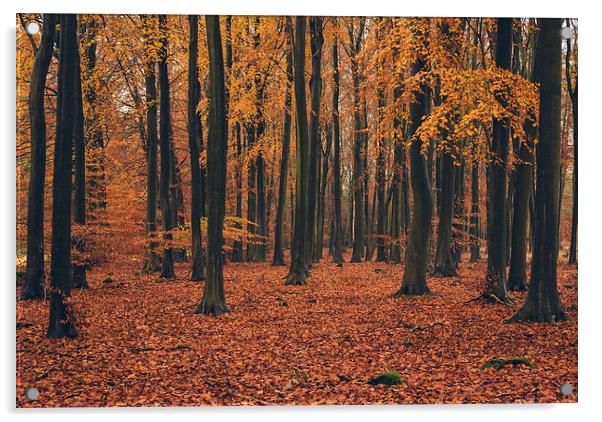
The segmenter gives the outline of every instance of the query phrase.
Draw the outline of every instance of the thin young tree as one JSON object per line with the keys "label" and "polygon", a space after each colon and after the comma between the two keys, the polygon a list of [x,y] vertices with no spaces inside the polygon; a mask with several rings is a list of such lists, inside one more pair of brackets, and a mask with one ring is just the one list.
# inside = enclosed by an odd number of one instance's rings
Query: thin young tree
{"label": "thin young tree", "polygon": [[306,237],[305,219],[308,188],[307,172],[308,156],[308,128],[305,81],[304,71],[305,67],[305,54],[306,16],[296,16],[295,21],[295,32],[293,40],[293,66],[296,122],[296,170],[295,193],[295,212],[293,240],[291,250],[291,261],[289,271],[285,281],[285,285],[306,285],[307,267],[305,259],[306,253],[305,249]]}
{"label": "thin young tree", "polygon": [[292,31],[292,21],[291,17],[286,17],[286,22],[285,27],[287,39],[288,50],[286,56],[286,80],[284,110],[284,116],[280,168],[279,189],[276,219],[274,233],[275,239],[272,265],[279,266],[285,266],[283,248],[283,228],[287,187],[288,164],[289,158],[291,131],[291,117],[293,74],[292,41],[291,43]]}
{"label": "thin young tree", "polygon": [[46,162],[46,129],[44,93],[48,71],[54,48],[55,28],[57,21],[57,14],[44,14],[41,40],[40,45],[35,54],[32,72],[29,99],[29,109],[31,140],[31,150],[30,177],[28,195],[27,230],[27,258],[25,283],[21,295],[22,300],[40,299],[44,297],[44,282],[45,278],[44,263],[44,201]]}
{"label": "thin young tree", "polygon": [[334,152],[333,153],[333,171],[334,175],[333,179],[334,221],[334,250],[333,259],[336,264],[342,265],[344,261],[343,256],[343,230],[342,213],[341,158],[341,142],[339,112],[340,82],[338,51],[338,37],[336,31],[335,32],[332,49],[333,82],[332,105],[332,117]]}
{"label": "thin young tree", "polygon": [[200,208],[201,204],[201,172],[199,162],[199,148],[200,138],[199,123],[200,121],[197,109],[199,101],[198,64],[198,15],[189,15],[189,57],[188,88],[188,129],[191,167],[191,218],[192,252],[192,271],[191,280],[196,281],[203,280],[205,276],[204,271],[204,262],[203,258]]}
{"label": "thin young tree", "polygon": [[168,42],[166,25],[167,21],[166,15],[159,15],[160,46],[159,51],[159,74],[160,96],[160,156],[161,160],[160,189],[162,220],[164,234],[163,237],[165,244],[163,252],[162,263],[161,278],[175,278],[174,261],[174,253],[171,243],[173,236],[171,232],[174,227],[173,211],[171,194],[173,189],[170,188],[172,167],[170,163],[171,159],[170,137],[171,133],[170,110],[168,66],[167,60]]}
{"label": "thin young tree", "polygon": [[[423,295],[431,293],[425,281],[429,263],[429,252],[431,225],[433,206],[431,183],[429,179],[427,158],[422,154],[422,141],[414,135],[420,126],[427,111],[428,96],[425,84],[422,83],[415,94],[414,100],[410,103],[409,112],[410,127],[408,134],[411,140],[409,153],[410,165],[410,182],[413,196],[412,213],[405,256],[405,265],[402,286],[394,295],[398,297],[402,295]],[[428,19],[416,19],[414,23],[414,35],[423,39],[427,36]],[[422,54],[419,52],[411,67],[411,75],[414,76],[423,70],[426,64]]]}
{"label": "thin young tree", "polygon": [[[508,152],[509,147],[510,127],[508,118],[495,118],[493,124],[493,136],[491,148],[492,158],[489,170],[489,190],[487,237],[488,261],[485,290],[482,295],[485,300],[497,302],[510,302],[507,292],[506,279],[506,272],[507,208],[506,204]],[[496,66],[502,69],[511,70],[512,42],[512,18],[497,18]],[[503,92],[497,92],[496,96],[502,107],[506,105]]]}
{"label": "thin young tree", "polygon": [[68,300],[72,288],[71,267],[71,226],[73,143],[76,96],[76,82],[77,16],[72,14],[65,14],[60,16],[59,66],[58,70],[56,134],[54,157],[53,188],[52,217],[52,227],[49,320],[47,331],[47,338],[73,338],[77,336],[77,331],[73,322]]}
{"label": "thin young tree", "polygon": [[197,308],[196,313],[216,316],[228,311],[225,298],[223,275],[223,230],[225,211],[228,136],[228,124],[226,106],[225,77],[219,16],[205,16],[209,60],[209,133],[207,147],[207,174],[208,178],[207,193],[208,217],[206,278],[202,300]]}
{"label": "thin young tree", "polygon": [[552,18],[539,19],[540,29],[536,55],[537,59],[536,70],[540,84],[539,139],[536,150],[536,177],[534,234],[535,236],[530,286],[525,304],[508,322],[528,321],[535,322],[553,322],[568,319],[561,305],[557,287],[558,235],[559,210],[558,205],[560,190],[560,132],[561,110],[561,57],[562,53],[561,28],[562,19]]}

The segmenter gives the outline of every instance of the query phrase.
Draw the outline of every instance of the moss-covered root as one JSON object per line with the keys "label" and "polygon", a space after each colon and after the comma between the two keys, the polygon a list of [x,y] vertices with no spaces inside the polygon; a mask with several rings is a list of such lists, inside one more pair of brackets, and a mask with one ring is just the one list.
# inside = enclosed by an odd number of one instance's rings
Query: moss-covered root
{"label": "moss-covered root", "polygon": [[385,372],[378,375],[374,377],[367,381],[368,384],[373,385],[381,384],[382,385],[400,385],[405,383],[398,372],[391,371]]}
{"label": "moss-covered root", "polygon": [[480,368],[480,370],[484,370],[492,367],[498,370],[508,365],[518,366],[519,365],[523,365],[527,366],[531,368],[537,368],[527,357],[520,356],[518,357],[514,357],[507,359],[502,358],[495,356],[485,362]]}

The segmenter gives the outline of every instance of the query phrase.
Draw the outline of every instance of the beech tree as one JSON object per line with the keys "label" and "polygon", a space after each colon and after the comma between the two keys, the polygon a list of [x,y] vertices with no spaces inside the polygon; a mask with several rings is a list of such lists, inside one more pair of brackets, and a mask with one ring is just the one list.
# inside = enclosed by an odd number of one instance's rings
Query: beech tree
{"label": "beech tree", "polygon": [[75,73],[77,69],[76,61],[77,55],[77,19],[75,14],[62,14],[59,19],[60,25],[57,112],[56,120],[57,124],[54,154],[52,222],[52,228],[49,318],[47,337],[52,338],[72,338],[77,336],[77,331],[74,325],[69,307],[68,300],[72,288],[71,265],[71,226],[72,180],[74,120],[76,116],[76,80]]}
{"label": "beech tree", "polygon": [[209,58],[209,133],[207,147],[207,168],[208,184],[207,194],[208,216],[207,251],[207,271],[203,297],[195,313],[214,315],[219,315],[228,311],[225,299],[223,276],[223,227],[225,211],[227,155],[228,139],[228,122],[226,108],[226,102],[224,68],[219,16],[205,16]]}
{"label": "beech tree", "polygon": [[167,19],[165,15],[159,15],[160,48],[159,49],[159,74],[160,96],[160,156],[161,160],[160,189],[162,219],[163,231],[163,238],[166,243],[163,250],[161,278],[175,278],[174,261],[174,252],[171,243],[174,235],[170,232],[175,228],[173,214],[174,209],[172,205],[173,196],[172,181],[171,173],[173,169],[172,165],[171,140],[170,102],[169,93],[169,82],[167,56],[168,46],[168,38],[166,24]]}
{"label": "beech tree", "polygon": [[540,28],[536,54],[537,62],[535,66],[540,86],[539,137],[536,149],[536,180],[534,233],[535,237],[531,273],[531,280],[525,304],[509,321],[554,322],[567,319],[566,314],[560,302],[557,286],[558,242],[559,238],[558,227],[559,211],[558,204],[560,192],[560,144],[561,100],[561,58],[562,52],[561,29],[562,19],[544,18],[538,20]]}
{"label": "beech tree", "polygon": [[27,231],[27,258],[25,283],[21,295],[21,299],[26,300],[44,298],[44,286],[45,277],[44,260],[44,201],[46,162],[46,126],[44,94],[48,72],[54,49],[55,27],[58,19],[56,14],[44,14],[41,40],[40,45],[35,54],[29,97],[29,110],[31,141],[30,179],[28,192]]}
{"label": "beech tree", "polygon": [[333,43],[332,52],[333,80],[332,113],[333,139],[334,146],[333,159],[333,184],[334,218],[334,250],[333,259],[338,265],[342,265],[343,261],[343,232],[342,209],[341,199],[342,195],[341,176],[341,142],[339,112],[340,80],[338,50],[338,37],[335,32]]}

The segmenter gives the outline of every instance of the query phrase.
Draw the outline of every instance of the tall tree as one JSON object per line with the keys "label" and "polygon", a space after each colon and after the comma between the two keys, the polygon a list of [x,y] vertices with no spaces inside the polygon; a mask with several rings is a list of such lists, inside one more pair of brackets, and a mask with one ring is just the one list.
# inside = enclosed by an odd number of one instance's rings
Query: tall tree
{"label": "tall tree", "polygon": [[146,160],[147,182],[146,221],[146,230],[149,237],[149,242],[146,248],[143,269],[144,274],[161,271],[161,258],[156,251],[158,244],[156,239],[157,223],[157,196],[158,174],[157,162],[158,148],[157,119],[156,61],[157,53],[151,34],[154,32],[156,21],[155,17],[141,16],[144,37],[145,51],[145,65],[144,63],[146,114],[146,139],[147,149]]}
{"label": "tall tree", "polygon": [[283,251],[282,236],[285,208],[288,167],[290,145],[291,129],[291,116],[293,73],[292,30],[292,21],[291,17],[286,17],[286,32],[288,49],[286,55],[286,79],[282,144],[282,148],[280,166],[279,189],[276,220],[274,234],[275,238],[274,251],[272,265],[285,265]]}
{"label": "tall tree", "polygon": [[[74,172],[75,179],[74,194],[74,210],[73,214],[74,222],[78,225],[83,227],[86,223],[86,145],[84,123],[84,117],[82,93],[81,67],[79,47],[79,42],[75,50],[75,64],[76,68],[74,73],[75,81],[75,105],[74,128],[74,151],[75,155]],[[72,266],[73,288],[88,288],[86,277],[86,264],[80,256]],[[74,248],[81,253],[85,251],[85,237],[82,235],[76,238]],[[83,38],[86,25],[81,24],[79,27]]]}
{"label": "tall tree", "polygon": [[[573,60],[572,53],[572,45],[570,37],[566,41],[565,72],[567,88],[571,102],[572,108],[573,130],[573,182],[572,189],[573,197],[572,212],[571,239],[569,257],[569,264],[577,264],[577,237],[578,215],[578,77],[575,63],[575,75],[574,86],[572,79],[572,70],[571,61]],[[570,19],[567,19],[567,26],[570,26]]]}
{"label": "tall tree", "polygon": [[71,225],[73,142],[75,111],[76,81],[77,17],[72,14],[60,15],[60,32],[58,82],[57,91],[57,124],[54,157],[52,218],[52,228],[49,318],[47,337],[52,338],[72,338],[77,336],[77,331],[73,322],[68,301],[72,287],[71,268]]}
{"label": "tall tree", "polygon": [[29,109],[31,140],[30,180],[28,194],[27,229],[27,253],[26,276],[25,284],[21,293],[21,299],[25,300],[34,299],[40,299],[44,297],[44,281],[45,277],[44,264],[44,199],[46,164],[46,128],[44,96],[48,71],[54,48],[55,28],[58,17],[54,14],[43,14],[43,27],[40,45],[35,54],[34,63],[32,71],[29,99]]}
{"label": "tall tree", "polygon": [[160,96],[160,156],[161,160],[160,189],[162,220],[164,234],[163,236],[165,244],[163,252],[161,278],[175,278],[174,261],[174,253],[171,243],[173,236],[171,232],[175,226],[172,214],[173,209],[172,204],[171,174],[172,166],[170,162],[172,160],[170,142],[171,132],[170,109],[168,67],[167,58],[168,52],[167,19],[165,15],[159,15],[160,46],[159,51],[159,74]]}
{"label": "tall tree", "polygon": [[191,217],[192,251],[192,272],[191,279],[196,282],[205,278],[202,244],[201,221],[201,172],[199,162],[199,148],[200,138],[199,123],[200,121],[197,109],[199,101],[198,62],[198,15],[189,15],[189,57],[188,88],[188,127],[189,143],[191,166]]}
{"label": "tall tree", "polygon": [[285,285],[306,285],[307,267],[305,259],[306,255],[305,245],[306,237],[305,219],[308,188],[307,172],[308,156],[308,130],[305,79],[304,71],[305,67],[305,50],[306,16],[296,16],[295,21],[295,33],[293,41],[293,64],[296,123],[296,171],[295,194],[295,211],[293,241],[291,251],[291,262]]}
{"label": "tall tree", "polygon": [[317,216],[317,205],[319,186],[318,174],[319,170],[319,160],[321,152],[320,131],[320,107],[322,86],[321,69],[323,39],[322,28],[322,18],[313,16],[309,18],[309,23],[311,58],[311,62],[310,97],[309,137],[308,190],[308,199],[306,211],[306,242],[305,246],[306,264],[311,265],[314,257],[314,251],[317,246],[315,240]]}
{"label": "tall tree", "polygon": [[540,27],[536,68],[540,85],[539,140],[536,150],[537,167],[536,171],[535,214],[535,237],[530,286],[525,304],[509,321],[553,322],[563,320],[567,317],[561,305],[557,287],[558,233],[560,182],[560,132],[561,110],[561,57],[562,53],[561,30],[562,19],[550,18],[539,19]]}
{"label": "tall tree", "polygon": [[351,262],[361,262],[364,251],[365,245],[364,196],[364,188],[363,184],[364,180],[364,138],[362,132],[362,114],[360,100],[360,86],[361,78],[358,59],[364,35],[365,23],[365,17],[359,17],[359,29],[356,31],[354,23],[352,19],[348,26],[349,40],[348,54],[351,60],[353,95],[353,159],[352,188],[354,199],[353,249]]}
{"label": "tall tree", "polygon": [[[394,296],[409,295],[421,295],[431,293],[425,280],[429,262],[429,252],[431,225],[433,206],[431,185],[428,171],[427,158],[421,153],[422,147],[422,141],[414,135],[420,126],[427,111],[427,103],[429,99],[423,82],[415,94],[414,99],[410,105],[409,113],[410,123],[409,135],[411,140],[409,153],[410,165],[410,180],[413,197],[412,214],[405,256],[405,265],[402,286]],[[415,23],[414,35],[422,39],[427,38],[428,19],[418,19]],[[418,52],[415,60],[411,67],[411,75],[414,76],[423,70],[426,64],[422,53]]]}
{"label": "tall tree", "polygon": [[341,148],[339,110],[340,82],[338,50],[338,37],[335,31],[333,43],[332,52],[333,81],[332,112],[333,140],[334,144],[333,161],[333,174],[334,224],[334,248],[333,261],[340,265],[344,262],[343,255],[343,232],[342,209],[341,198],[342,200],[341,171]]}
{"label": "tall tree", "polygon": [[196,312],[201,314],[218,315],[228,311],[225,299],[223,276],[223,228],[225,212],[226,182],[228,135],[228,121],[226,107],[226,102],[224,68],[219,16],[206,16],[207,45],[209,57],[209,133],[207,147],[207,164],[208,186],[207,192],[208,218],[207,249],[207,277],[201,302],[198,306]]}
{"label": "tall tree", "polygon": [[[494,301],[508,302],[510,299],[507,294],[506,279],[506,249],[507,233],[506,229],[507,221],[506,215],[507,211],[506,201],[507,185],[507,170],[510,129],[508,118],[495,118],[493,124],[493,136],[491,148],[492,158],[489,170],[488,232],[487,246],[488,250],[488,264],[485,290],[483,294],[483,298]],[[502,69],[511,70],[512,42],[512,18],[498,18],[497,23],[496,66]],[[501,105],[506,106],[505,92],[497,91],[496,96]]]}

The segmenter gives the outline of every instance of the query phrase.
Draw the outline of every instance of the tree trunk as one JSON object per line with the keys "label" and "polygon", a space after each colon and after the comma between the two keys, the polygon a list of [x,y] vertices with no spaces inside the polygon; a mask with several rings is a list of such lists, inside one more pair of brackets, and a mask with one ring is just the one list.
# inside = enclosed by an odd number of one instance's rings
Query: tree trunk
{"label": "tree trunk", "polygon": [[[384,135],[380,133],[378,141],[378,146],[376,170],[376,188],[378,205],[377,228],[377,240],[376,238],[377,253],[376,262],[386,262],[388,259],[385,244],[385,229],[387,210],[385,207],[385,182],[386,176],[385,172],[386,168],[385,155],[386,147],[386,139]],[[383,113],[386,106],[384,90],[380,87],[377,92],[378,100],[379,127],[383,117]]]}
{"label": "tree trunk", "polygon": [[[422,141],[414,138],[415,131],[419,128],[426,113],[428,99],[425,93],[425,87],[421,86],[410,106],[410,131],[409,135],[412,140],[410,147],[410,178],[413,197],[412,215],[405,257],[405,264],[402,287],[394,296],[409,295],[422,295],[431,293],[425,281],[429,263],[429,251],[431,227],[431,221],[433,209],[432,193],[428,169],[427,160],[421,153]],[[419,73],[424,68],[425,64],[423,57],[418,57],[412,65],[412,75]],[[418,35],[424,36],[421,30]]]}
{"label": "tree trunk", "polygon": [[[157,102],[156,79],[156,65],[155,61],[149,53],[145,61],[146,114],[147,152],[147,190],[146,213],[146,227],[149,238],[149,242],[145,254],[145,258],[143,269],[143,273],[152,273],[161,271],[161,256],[157,253],[158,243],[156,239],[157,225],[157,189],[158,179],[157,156],[158,143],[157,126]],[[145,26],[154,25],[154,18],[146,17],[142,17],[142,24]],[[152,48],[152,42],[145,36],[145,48],[149,49]]]}
{"label": "tree trunk", "polygon": [[309,24],[312,71],[309,83],[310,87],[309,143],[308,184],[308,201],[306,211],[306,242],[305,247],[306,263],[309,267],[313,261],[314,250],[316,246],[317,205],[319,185],[318,175],[319,169],[319,160],[321,152],[320,131],[320,104],[322,87],[321,68],[323,39],[322,30],[322,18],[313,16],[309,18]]}
{"label": "tree trunk", "polygon": [[207,147],[207,165],[208,187],[207,191],[208,219],[207,248],[207,277],[204,288],[203,297],[195,313],[214,315],[219,315],[229,310],[226,304],[223,277],[223,228],[225,211],[228,134],[228,127],[226,106],[223,56],[220,29],[219,16],[206,16],[207,45],[209,56],[209,133]]}
{"label": "tree trunk", "polygon": [[49,66],[51,61],[54,47],[55,28],[57,21],[57,14],[44,14],[42,35],[39,48],[36,52],[32,72],[29,99],[29,109],[31,140],[30,178],[28,196],[27,231],[27,253],[26,276],[25,284],[21,293],[21,300],[41,299],[44,297],[44,282],[45,278],[44,263],[44,199],[46,164],[46,128],[44,98],[44,94]]}
{"label": "tree trunk", "polygon": [[49,322],[47,332],[47,338],[73,338],[77,336],[77,331],[74,325],[68,299],[72,288],[71,269],[71,215],[73,130],[75,115],[76,79],[77,19],[75,14],[62,14],[60,18],[60,41],[57,98],[57,128],[54,157],[52,216],[52,232],[49,316]]}
{"label": "tree trunk", "polygon": [[[575,83],[574,88],[572,83],[571,68],[571,41],[569,37],[566,42],[567,49],[565,59],[565,71],[566,81],[572,107],[573,131],[573,181],[572,192],[573,196],[571,234],[571,240],[568,264],[577,264],[577,238],[578,216],[578,75],[575,71]],[[567,26],[571,21],[567,19]]]}
{"label": "tree trunk", "polygon": [[440,167],[441,189],[438,193],[439,199],[438,203],[439,207],[439,212],[438,233],[435,258],[435,267],[433,272],[433,276],[440,277],[457,277],[458,275],[452,256],[452,224],[454,204],[454,193],[456,173],[452,151],[447,150],[442,152],[441,163]]}
{"label": "tree trunk", "polygon": [[164,234],[163,236],[165,244],[163,252],[161,278],[175,278],[174,261],[174,255],[171,243],[173,237],[171,232],[174,228],[172,212],[172,189],[170,189],[170,185],[172,178],[170,174],[172,167],[170,163],[171,159],[170,134],[171,130],[170,113],[169,83],[167,57],[168,39],[167,41],[166,15],[159,15],[159,27],[161,35],[161,45],[159,51],[159,74],[160,96],[160,152],[161,160],[160,189],[162,220]]}
{"label": "tree trunk", "polygon": [[201,221],[200,209],[201,201],[201,184],[199,160],[199,119],[197,108],[199,102],[198,63],[198,16],[194,15],[188,15],[190,36],[189,37],[189,62],[188,85],[188,128],[191,166],[191,218],[192,252],[192,271],[191,280],[198,281],[205,279],[202,244]]}
{"label": "tree trunk", "polygon": [[[509,302],[506,286],[506,240],[507,209],[506,204],[507,176],[506,172],[508,155],[510,128],[508,118],[493,120],[493,137],[491,149],[493,160],[490,165],[489,184],[488,225],[488,265],[485,290],[483,294],[483,298],[494,301]],[[510,70],[511,66],[512,40],[512,18],[499,18],[497,31],[496,64],[500,68]],[[501,104],[505,106],[505,100],[501,97],[503,93],[495,93]]]}
{"label": "tree trunk", "polygon": [[561,93],[561,19],[544,18],[540,20],[540,29],[537,47],[536,69],[540,86],[539,139],[536,151],[537,167],[535,201],[536,214],[535,225],[535,236],[530,287],[525,304],[509,321],[553,322],[568,319],[561,305],[557,287],[558,233],[558,206],[560,186],[560,127]]}
{"label": "tree trunk", "polygon": [[287,78],[285,91],[284,120],[281,157],[280,166],[279,189],[278,201],[275,228],[275,244],[272,265],[277,266],[285,266],[282,239],[283,226],[285,209],[289,154],[290,147],[291,127],[291,115],[292,95],[291,91],[293,82],[293,56],[291,39],[292,35],[292,18],[286,17],[286,31],[288,42],[288,49],[286,57],[286,66]]}
{"label": "tree trunk", "polygon": [[308,129],[304,70],[305,66],[305,47],[306,17],[297,15],[296,20],[293,49],[295,99],[296,127],[296,177],[295,210],[293,241],[291,251],[291,260],[289,272],[286,278],[285,285],[305,285],[307,269],[305,258],[306,254],[305,248],[306,236],[305,220],[307,195],[308,191],[307,184],[308,138]]}
{"label": "tree trunk", "polygon": [[[75,51],[76,56],[75,61],[76,65],[75,74],[75,105],[74,128],[74,139],[75,165],[74,174],[75,178],[74,195],[74,223],[83,226],[86,224],[86,192],[85,151],[86,145],[84,129],[84,118],[82,92],[81,67],[79,49],[79,45],[77,45]],[[86,262],[80,258],[72,264],[73,288],[88,288],[86,277]],[[85,242],[84,238],[77,238],[74,247],[81,253],[85,252]]]}
{"label": "tree trunk", "polygon": [[[235,129],[236,137],[236,162],[235,166],[236,194],[236,216],[237,220],[235,224],[235,228],[240,230],[242,227],[241,221],[242,217],[242,151],[241,128],[239,123],[236,123]],[[239,238],[233,242],[232,257],[232,262],[241,262],[244,260],[243,251],[243,245],[241,240]]]}
{"label": "tree trunk", "polygon": [[338,63],[338,38],[335,33],[333,44],[333,53],[332,59],[333,65],[333,86],[332,109],[333,136],[334,145],[333,168],[334,178],[333,176],[334,220],[334,250],[333,259],[336,264],[342,265],[344,261],[343,256],[343,230],[342,211],[341,160],[340,123],[339,118],[339,83],[340,77]]}
{"label": "tree trunk", "polygon": [[471,210],[470,221],[471,259],[470,257],[471,262],[476,262],[481,259],[480,252],[480,232],[479,228],[480,224],[479,191],[479,165],[478,161],[474,161],[472,165],[471,186]]}

